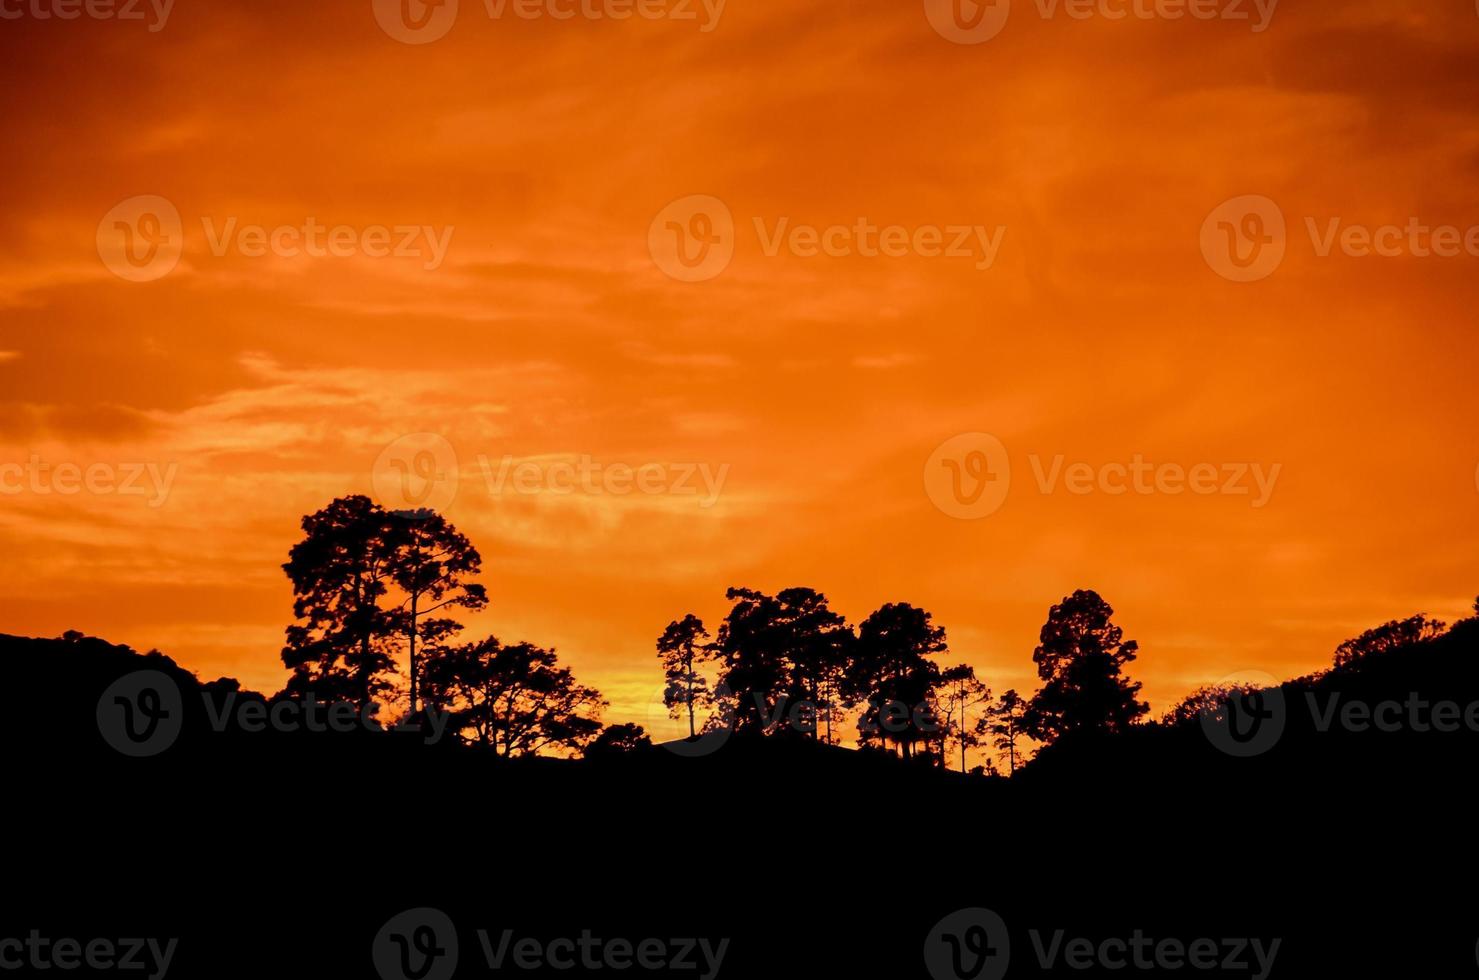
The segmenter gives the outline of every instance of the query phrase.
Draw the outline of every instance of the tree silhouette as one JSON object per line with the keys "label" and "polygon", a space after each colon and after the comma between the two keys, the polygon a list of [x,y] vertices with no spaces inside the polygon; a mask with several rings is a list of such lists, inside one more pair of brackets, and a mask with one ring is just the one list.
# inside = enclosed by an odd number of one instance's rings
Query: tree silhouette
{"label": "tree silhouette", "polygon": [[[991,690],[975,676],[974,668],[961,664],[943,670],[940,677],[942,687],[945,692],[945,716],[950,720],[945,731],[960,747],[961,773],[967,772],[966,759],[967,748],[978,745],[979,725],[972,726],[967,723],[967,712],[970,707],[991,700]],[[958,724],[955,719],[958,712]]]}
{"label": "tree silhouette", "polygon": [[451,711],[455,729],[470,741],[490,747],[502,757],[533,755],[547,747],[580,750],[601,732],[599,713],[607,704],[597,691],[577,683],[569,669],[559,664],[555,651],[527,643],[504,645],[492,636],[476,643],[428,648],[425,669],[426,704]]}
{"label": "tree silhouette", "polygon": [[1027,705],[1015,689],[1008,689],[987,711],[985,730],[993,737],[993,744],[998,750],[1007,752],[1009,763],[1009,774],[1015,774],[1020,754],[1016,743],[1024,734],[1024,724]]}
{"label": "tree silhouette", "polygon": [[298,697],[311,691],[324,700],[349,700],[363,706],[390,689],[383,676],[394,669],[392,654],[397,618],[381,606],[392,578],[393,554],[386,540],[389,515],[366,496],[356,495],[335,499],[324,508],[301,519],[305,538],[291,548],[288,562],[282,566],[293,586],[296,623],[286,628],[286,644],[281,654],[284,665],[293,672],[284,691]]}
{"label": "tree silhouette", "polygon": [[1359,636],[1344,642],[1336,649],[1333,660],[1334,666],[1339,667],[1345,666],[1371,655],[1380,654],[1435,638],[1443,633],[1447,627],[1444,622],[1429,619],[1423,614],[1418,614],[1403,620],[1395,620],[1366,631]]}
{"label": "tree silhouette", "polygon": [[614,756],[651,748],[653,743],[643,728],[639,725],[631,723],[623,723],[608,726],[584,748],[584,757],[589,759]]}
{"label": "tree silhouette", "polygon": [[1173,727],[1197,720],[1206,715],[1222,717],[1228,703],[1236,696],[1253,693],[1259,690],[1258,684],[1249,683],[1221,683],[1201,686],[1188,694],[1179,702],[1163,714],[1159,724]]}
{"label": "tree silhouette", "polygon": [[729,705],[723,706],[737,732],[754,734],[763,732],[768,725],[772,706],[783,716],[791,708],[787,699],[790,678],[783,639],[780,634],[781,606],[776,598],[755,590],[731,587],[725,597],[734,604],[719,629],[714,651],[721,665],[720,686],[728,691]]}
{"label": "tree silhouette", "polygon": [[394,513],[387,535],[390,556],[389,570],[394,583],[406,597],[398,611],[409,646],[408,661],[410,714],[417,714],[419,670],[417,651],[418,638],[424,646],[439,645],[463,627],[454,619],[430,616],[439,610],[460,607],[474,612],[488,604],[484,586],[467,581],[481,570],[481,557],[470,541],[439,513],[424,509]]}
{"label": "tree silhouette", "polygon": [[825,595],[809,588],[789,588],[776,595],[781,610],[776,632],[784,648],[790,676],[789,693],[792,703],[799,706],[800,724],[816,738],[821,737],[821,720],[826,722],[826,740],[830,745],[832,738],[831,725],[839,681],[854,637],[844,618],[830,609]]}
{"label": "tree silhouette", "polygon": [[944,628],[932,625],[930,613],[906,603],[890,603],[873,612],[859,627],[855,652],[844,671],[842,688],[852,703],[866,703],[858,728],[865,741],[876,733],[883,743],[895,742],[904,758],[912,757],[914,743],[928,738],[939,729],[929,701],[940,676],[939,667],[930,657],[947,650]]}
{"label": "tree silhouette", "polygon": [[1096,592],[1080,589],[1051,609],[1033,657],[1044,684],[1029,703],[1023,730],[1036,740],[1049,744],[1065,734],[1088,731],[1110,733],[1125,730],[1150,709],[1136,698],[1141,686],[1121,674],[1124,666],[1136,658],[1137,643],[1123,640],[1123,631],[1112,622],[1113,610]]}
{"label": "tree silhouette", "polygon": [[760,733],[784,720],[790,722],[786,730],[798,730],[820,739],[819,720],[825,719],[829,743],[842,674],[854,637],[843,617],[829,608],[826,596],[810,588],[788,588],[773,596],[750,588],[730,588],[725,595],[734,604],[721,625],[711,653],[720,665],[719,687],[727,693],[720,707],[725,723],[744,733]]}
{"label": "tree silhouette", "polygon": [[706,678],[695,670],[696,662],[712,657],[712,649],[707,641],[710,635],[699,618],[690,613],[681,620],[670,623],[657,641],[657,651],[664,668],[665,684],[663,698],[671,717],[678,718],[681,707],[686,706],[691,738],[696,736],[695,707],[711,704],[713,699]]}

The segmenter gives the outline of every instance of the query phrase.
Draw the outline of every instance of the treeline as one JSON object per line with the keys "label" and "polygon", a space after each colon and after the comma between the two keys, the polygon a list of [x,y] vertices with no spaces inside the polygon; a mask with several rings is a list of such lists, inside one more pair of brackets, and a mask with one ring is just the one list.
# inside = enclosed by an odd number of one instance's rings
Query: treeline
{"label": "treeline", "polygon": [[[886,603],[853,628],[816,589],[792,588],[773,594],[735,587],[726,593],[732,607],[713,635],[693,613],[671,622],[656,643],[665,678],[664,700],[673,717],[687,719],[691,739],[702,730],[801,737],[836,745],[848,728],[859,747],[929,764],[967,770],[967,751],[988,744],[997,749],[1009,770],[1015,770],[1032,752],[1024,740],[1045,744],[1076,731],[1116,732],[1132,724],[1149,709],[1138,697],[1140,686],[1122,672],[1138,649],[1113,622],[1113,608],[1093,591],[1078,591],[1051,608],[1034,659],[1043,686],[1029,699],[1010,689],[997,697],[969,664],[949,664],[947,634],[928,611],[906,603]],[[989,760],[975,772],[993,772],[996,766]]]}
{"label": "treeline", "polygon": [[[693,613],[671,622],[655,643],[664,678],[663,700],[673,718],[686,721],[690,740],[720,729],[743,735],[805,738],[834,745],[849,739],[865,750],[890,753],[915,763],[966,770],[969,750],[990,746],[1009,772],[1018,769],[1038,748],[1074,734],[1114,734],[1141,723],[1149,708],[1125,671],[1139,649],[1113,621],[1113,607],[1094,591],[1079,590],[1051,607],[1032,656],[1041,686],[1026,698],[1011,688],[997,696],[969,664],[951,662],[946,633],[927,610],[905,603],[886,603],[853,627],[816,589],[790,587],[773,595],[743,587],[726,592],[731,608],[713,632]],[[450,522],[433,510],[387,511],[363,495],[341,497],[302,521],[304,535],[283,567],[293,585],[295,623],[288,627],[281,659],[291,675],[281,695],[367,705],[404,692],[408,710],[400,725],[413,725],[428,712],[444,713],[461,739],[508,758],[552,751],[593,755],[650,747],[650,738],[638,724],[603,725],[601,692],[579,682],[551,648],[489,636],[459,643],[464,627],[451,613],[485,608],[479,551]],[[1335,667],[1441,635],[1446,626],[1421,615],[1383,625],[1339,646]],[[1216,684],[1198,689],[1164,715],[1160,724],[1177,724],[1222,707],[1245,688]],[[971,772],[994,773],[997,764],[989,760]],[[402,654],[408,667],[403,678],[396,667]]]}

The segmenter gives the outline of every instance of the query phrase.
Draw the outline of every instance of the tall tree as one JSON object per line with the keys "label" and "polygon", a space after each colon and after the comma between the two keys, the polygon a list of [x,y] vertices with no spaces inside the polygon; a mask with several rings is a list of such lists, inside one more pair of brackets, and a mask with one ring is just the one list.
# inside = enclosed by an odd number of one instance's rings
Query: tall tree
{"label": "tall tree", "polygon": [[418,638],[423,646],[440,644],[463,627],[456,620],[431,614],[454,607],[475,611],[487,605],[486,588],[469,580],[480,572],[481,556],[468,539],[439,513],[423,509],[393,513],[388,533],[391,578],[405,598],[397,611],[409,646],[408,659],[410,713],[413,717],[418,711],[419,677]]}
{"label": "tall tree", "polygon": [[453,726],[467,741],[488,747],[503,757],[534,755],[546,748],[582,749],[603,730],[598,714],[607,704],[597,690],[578,684],[570,670],[559,663],[555,651],[527,643],[504,645],[491,636],[475,643],[428,648],[425,669],[426,703],[452,712]]}
{"label": "tall tree", "polygon": [[962,774],[967,772],[966,759],[967,749],[978,744],[979,726],[968,724],[968,709],[976,705],[990,701],[992,691],[976,677],[974,669],[965,663],[945,669],[940,675],[944,713],[948,721],[946,734],[959,744]]}
{"label": "tall tree", "polygon": [[932,657],[947,650],[944,628],[933,625],[929,612],[905,603],[890,603],[873,612],[859,627],[855,652],[844,673],[842,688],[852,703],[866,703],[859,725],[866,740],[876,730],[884,743],[893,742],[905,758],[912,756],[914,743],[928,740],[937,730],[931,700],[941,672]]}
{"label": "tall tree", "polygon": [[720,708],[731,716],[735,732],[756,734],[764,732],[772,716],[786,717],[790,709],[790,672],[781,624],[782,611],[780,602],[774,597],[752,589],[730,587],[725,596],[733,605],[719,629],[715,646],[715,654],[721,669],[718,685],[727,692],[728,703]]}
{"label": "tall tree", "polygon": [[696,736],[695,708],[713,703],[706,677],[695,670],[697,663],[712,656],[712,649],[708,641],[710,635],[699,618],[690,613],[681,620],[670,623],[657,641],[657,653],[663,665],[665,678],[664,701],[672,717],[677,718],[681,709],[686,706],[691,738]]}
{"label": "tall tree", "polygon": [[293,672],[285,688],[290,695],[301,695],[311,691],[324,700],[348,700],[363,706],[386,692],[390,686],[384,677],[394,669],[393,642],[398,619],[382,605],[392,578],[393,554],[386,540],[390,516],[367,496],[353,495],[334,500],[324,508],[302,519],[303,539],[290,550],[289,560],[282,566],[293,586],[295,623],[286,628],[286,644],[281,654],[285,666]]}
{"label": "tall tree", "polygon": [[1113,608],[1095,592],[1081,589],[1052,607],[1040,635],[1040,643],[1033,655],[1043,687],[1033,696],[1026,713],[1025,730],[1033,738],[1048,744],[1067,734],[1088,731],[1110,733],[1125,730],[1150,709],[1137,698],[1141,685],[1123,676],[1123,667],[1136,658],[1137,643],[1123,640],[1123,631],[1112,622]]}
{"label": "tall tree", "polygon": [[1014,774],[1018,765],[1020,754],[1016,743],[1025,734],[1024,727],[1027,705],[1015,689],[1008,689],[987,711],[985,731],[993,737],[993,744],[1000,751],[1007,752],[1009,761],[1009,774]]}
{"label": "tall tree", "polygon": [[720,687],[728,693],[726,711],[730,711],[737,731],[760,732],[782,719],[815,738],[821,738],[819,721],[825,719],[828,741],[839,679],[854,637],[843,617],[830,609],[825,595],[810,588],[787,588],[775,596],[745,588],[730,588],[725,595],[734,604],[720,627],[712,652],[720,665]]}
{"label": "tall tree", "polygon": [[812,589],[796,587],[783,590],[776,597],[781,609],[775,632],[784,649],[784,656],[789,672],[789,694],[794,704],[799,706],[803,727],[815,738],[820,738],[824,721],[828,745],[832,740],[831,725],[838,681],[854,636],[841,615],[831,610],[825,595]]}

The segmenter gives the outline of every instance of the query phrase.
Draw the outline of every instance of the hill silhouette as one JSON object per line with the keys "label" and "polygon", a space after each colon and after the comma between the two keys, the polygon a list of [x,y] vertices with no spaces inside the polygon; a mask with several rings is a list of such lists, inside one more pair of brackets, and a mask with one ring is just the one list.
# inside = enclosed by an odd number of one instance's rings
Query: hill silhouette
{"label": "hill silhouette", "polygon": [[[0,636],[0,662],[11,706],[0,715],[4,761],[20,794],[5,831],[15,870],[4,919],[74,936],[89,922],[104,934],[180,936],[170,975],[377,975],[369,950],[380,927],[405,908],[434,907],[458,925],[464,975],[485,975],[476,929],[551,937],[553,920],[616,937],[728,937],[722,976],[930,976],[920,950],[935,923],[959,908],[991,908],[1011,930],[1010,975],[1095,975],[1039,962],[1034,943],[1053,936],[1281,937],[1273,976],[1334,975],[1387,969],[1454,977],[1474,970],[1479,924],[1462,895],[1472,872],[1470,787],[1479,734],[1462,723],[1463,706],[1479,703],[1479,623],[1467,619],[1440,636],[1370,654],[1323,673],[1264,689],[1237,709],[1280,724],[1277,738],[1239,756],[1219,748],[1216,712],[1106,735],[1059,739],[1013,779],[975,777],[804,738],[736,733],[578,759],[500,758],[453,740],[363,727],[256,731],[242,705],[277,703],[226,680],[203,682],[168,658],[73,634],[56,640]],[[165,676],[180,689],[180,730],[164,750],[137,758],[118,751],[99,720],[100,702],[141,669]],[[1405,704],[1399,731],[1361,730],[1351,704]],[[1422,730],[1420,704],[1458,706],[1456,731]]]}

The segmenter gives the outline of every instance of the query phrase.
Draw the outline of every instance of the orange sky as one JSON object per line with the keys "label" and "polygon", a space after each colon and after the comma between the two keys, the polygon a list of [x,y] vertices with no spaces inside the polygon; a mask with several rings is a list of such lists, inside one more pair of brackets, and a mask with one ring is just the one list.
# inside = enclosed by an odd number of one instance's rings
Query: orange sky
{"label": "orange sky", "polygon": [[[1321,255],[1305,224],[1479,226],[1479,18],[1471,2],[1283,2],[1261,33],[1238,21],[1050,16],[1019,0],[999,36],[978,45],[953,44],[934,30],[920,3],[729,0],[716,23],[667,19],[489,18],[481,0],[465,0],[445,38],[414,46],[387,37],[368,2],[176,2],[165,22],[39,19],[30,6],[6,0],[4,116],[8,234],[0,244],[0,464],[150,464],[174,475],[167,494],[0,492],[0,631],[49,636],[73,627],[276,691],[291,592],[279,569],[303,515],[343,492],[373,492],[382,451],[410,433],[439,433],[460,463],[447,513],[482,549],[491,605],[472,628],[552,645],[614,702],[607,720],[650,721],[660,683],[652,639],[690,609],[716,624],[727,585],[819,588],[855,623],[886,600],[925,606],[994,689],[1034,687],[1030,655],[1048,606],[1079,586],[1104,593],[1143,652],[1134,670],[1158,712],[1197,684],[1250,668],[1288,677],[1323,665],[1341,638],[1417,610],[1452,619],[1479,593],[1479,392],[1473,384],[1479,257]],[[725,476],[716,500],[697,494],[493,490],[478,458],[700,465]],[[1256,464],[1279,475],[1263,507],[1247,495],[1040,491],[1034,471],[1063,463]],[[994,264],[952,256],[818,255],[765,243],[777,227],[852,225],[1005,228]],[[1204,260],[1201,228],[1214,208],[1243,194],[1269,197],[1287,220],[1286,258],[1267,279],[1235,284]],[[1000,439],[1012,471],[1002,508],[976,521],[950,517],[926,493],[925,464],[946,440],[975,431]],[[679,282],[648,249],[655,216],[690,194],[718,197],[733,219],[733,258],[713,279]],[[179,263],[151,282],[120,279],[103,260],[115,206],[138,195],[162,195],[180,214]],[[301,225],[351,228],[353,255],[312,256],[211,247],[225,227]],[[366,229],[405,224],[450,234],[444,256],[371,257]]]}

